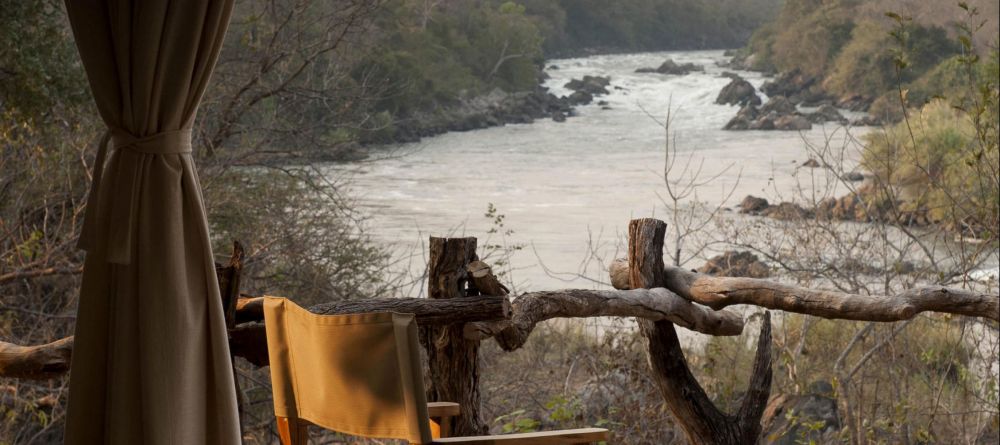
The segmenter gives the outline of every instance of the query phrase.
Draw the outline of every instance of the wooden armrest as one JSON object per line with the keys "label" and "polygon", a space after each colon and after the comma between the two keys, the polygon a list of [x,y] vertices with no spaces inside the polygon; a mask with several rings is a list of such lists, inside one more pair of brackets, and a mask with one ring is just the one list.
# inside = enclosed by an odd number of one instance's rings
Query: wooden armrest
{"label": "wooden armrest", "polygon": [[458,403],[450,402],[429,402],[427,405],[428,417],[432,418],[455,417],[459,415],[461,411],[460,405]]}
{"label": "wooden armrest", "polygon": [[475,436],[434,439],[433,444],[495,445],[500,444],[539,445],[569,445],[593,443],[608,440],[608,430],[597,428],[583,428],[579,429],[499,435],[493,436]]}

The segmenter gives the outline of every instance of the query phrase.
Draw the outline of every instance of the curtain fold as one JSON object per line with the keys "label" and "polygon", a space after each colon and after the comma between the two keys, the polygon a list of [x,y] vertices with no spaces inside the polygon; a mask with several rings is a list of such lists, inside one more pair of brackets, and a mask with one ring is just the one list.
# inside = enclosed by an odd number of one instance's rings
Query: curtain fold
{"label": "curtain fold", "polygon": [[201,190],[191,153],[191,126],[218,56],[233,6],[233,0],[66,0],[67,12],[99,113],[109,129],[99,148],[80,246],[87,250],[78,311],[65,438],[66,444],[236,444],[240,442],[236,398],[225,326]]}

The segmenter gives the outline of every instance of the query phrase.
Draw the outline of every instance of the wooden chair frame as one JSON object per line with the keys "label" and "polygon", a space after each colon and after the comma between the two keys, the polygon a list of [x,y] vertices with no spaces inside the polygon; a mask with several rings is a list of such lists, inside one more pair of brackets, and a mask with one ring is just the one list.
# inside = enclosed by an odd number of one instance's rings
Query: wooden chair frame
{"label": "wooden chair frame", "polygon": [[[578,445],[589,444],[608,440],[608,431],[603,429],[593,428],[486,436],[450,437],[450,419],[459,415],[461,411],[459,404],[450,402],[429,402],[427,406],[434,440],[430,445],[439,444],[490,445],[496,444],[523,445]],[[290,419],[286,417],[277,417],[277,424],[280,440],[283,445],[307,445],[309,422],[299,419]]]}
{"label": "wooden chair frame", "polygon": [[[313,314],[286,300],[272,297],[265,301],[265,318],[271,355],[271,370],[275,401],[278,435],[283,445],[307,445],[310,420],[296,417],[302,414],[298,404],[304,404],[308,419],[319,419],[317,426],[340,425],[346,434],[357,433],[374,437],[405,437],[414,445],[451,444],[474,444],[573,445],[607,441],[608,433],[606,429],[593,428],[488,436],[451,437],[451,418],[461,415],[462,410],[458,403],[442,402],[425,403],[420,367],[417,327],[412,315],[389,313],[358,314],[333,316]],[[369,362],[353,360],[352,365],[362,363],[361,367],[351,367],[347,363],[331,368],[341,353],[354,353],[350,346],[320,337],[338,329],[347,329],[358,336],[356,341],[374,348],[399,365],[398,374],[385,370],[387,374],[382,375],[367,367]],[[348,406],[330,406],[331,394],[340,394],[340,398],[366,394],[372,390],[360,385],[361,392],[343,390],[341,370],[350,370],[357,375],[373,373],[374,379],[359,378],[351,384],[374,385],[392,385],[393,379],[399,379],[399,386],[391,389],[379,400],[356,400],[361,414],[338,411]],[[325,379],[315,383],[325,392],[297,395],[300,378],[295,375],[295,344],[314,355],[299,357],[322,357],[314,361],[298,361],[297,366],[307,370],[305,379]],[[389,420],[376,429],[357,426],[378,417],[376,409],[389,409]],[[294,342],[286,338],[290,330],[289,325],[306,337]],[[351,420],[342,422],[321,414],[324,410],[333,411]],[[367,337],[366,324],[372,324],[374,337]],[[405,423],[406,433],[400,433],[400,423]],[[353,337],[334,337],[345,341]],[[332,377],[338,380],[325,380]]]}

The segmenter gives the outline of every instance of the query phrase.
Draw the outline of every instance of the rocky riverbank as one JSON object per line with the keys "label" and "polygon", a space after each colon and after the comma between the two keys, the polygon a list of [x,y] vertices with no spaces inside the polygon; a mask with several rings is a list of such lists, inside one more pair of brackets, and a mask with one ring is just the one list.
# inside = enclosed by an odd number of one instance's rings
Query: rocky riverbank
{"label": "rocky riverbank", "polygon": [[[868,117],[850,121],[834,106],[821,100],[817,102],[814,93],[803,94],[803,90],[787,87],[787,83],[776,83],[769,81],[761,87],[761,91],[771,99],[761,106],[761,100],[755,87],[735,73],[725,73],[731,80],[720,92],[714,103],[741,106],[735,117],[726,124],[724,130],[774,130],[799,131],[812,129],[813,124],[819,124],[832,121],[840,125],[854,125],[859,126],[874,125],[878,123]],[[810,112],[802,111],[799,107],[814,106],[818,104],[818,108]]]}
{"label": "rocky riverbank", "polygon": [[[754,103],[739,99],[752,96],[760,100],[750,84],[732,73],[733,81],[721,91],[717,103],[738,104],[742,106],[736,117],[725,127],[730,130],[806,130],[811,128],[811,124],[832,121],[841,125],[864,126],[882,125],[882,120],[870,115],[850,121],[843,117],[838,109],[862,112],[867,112],[873,99],[855,95],[837,98],[826,92],[820,79],[814,76],[806,75],[798,69],[780,73],[769,73],[776,76],[762,85],[759,91],[770,98],[765,107],[772,102],[778,102],[769,109],[759,113]],[[730,68],[749,71],[753,70],[753,56],[745,56],[739,51],[726,53],[733,58],[723,65]],[[800,112],[799,107],[818,108],[815,112],[809,113]]]}
{"label": "rocky riverbank", "polygon": [[830,197],[822,199],[812,207],[807,207],[791,202],[772,204],[766,199],[749,195],[739,205],[741,214],[757,215],[785,221],[812,219],[863,222],[885,222],[908,226],[926,226],[937,223],[931,220],[926,210],[901,210],[899,203],[890,203],[872,182],[865,182],[853,192],[838,198]]}
{"label": "rocky riverbank", "polygon": [[450,132],[460,132],[511,124],[531,123],[538,119],[550,118],[560,123],[575,115],[575,107],[590,104],[596,97],[610,93],[606,90],[610,85],[610,77],[585,76],[581,79],[573,79],[564,86],[574,92],[567,96],[556,96],[540,85],[530,92],[507,92],[497,88],[486,94],[473,97],[452,106],[438,108],[432,111],[419,112],[395,122],[391,142],[401,143],[418,141],[422,138]]}

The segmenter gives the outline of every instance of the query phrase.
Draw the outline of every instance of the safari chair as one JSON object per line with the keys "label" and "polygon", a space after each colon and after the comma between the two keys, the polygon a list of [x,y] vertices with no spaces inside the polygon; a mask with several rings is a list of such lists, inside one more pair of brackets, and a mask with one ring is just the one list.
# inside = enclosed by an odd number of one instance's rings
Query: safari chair
{"label": "safari chair", "polygon": [[447,437],[450,418],[460,414],[458,403],[426,403],[417,338],[417,326],[413,314],[381,313],[338,315],[319,315],[311,313],[286,299],[267,297],[264,304],[265,319],[275,413],[281,442],[285,445],[305,445],[308,439],[307,426],[314,425],[354,436],[390,439],[405,439],[411,444],[523,444],[527,445],[584,444],[607,440],[607,429],[589,428],[548,432],[468,437]]}

